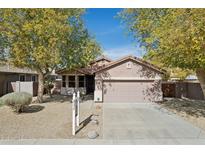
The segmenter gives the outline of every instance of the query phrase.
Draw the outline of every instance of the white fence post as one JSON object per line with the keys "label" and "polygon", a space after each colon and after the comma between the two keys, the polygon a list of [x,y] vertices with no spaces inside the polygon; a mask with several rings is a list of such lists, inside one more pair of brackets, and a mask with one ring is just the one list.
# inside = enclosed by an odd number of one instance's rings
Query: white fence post
{"label": "white fence post", "polygon": [[78,90],[77,95],[77,117],[76,118],[77,122],[77,126],[81,125],[80,124],[79,116],[80,112],[79,112],[80,98],[80,92]]}
{"label": "white fence post", "polygon": [[75,112],[76,108],[76,95],[74,91],[73,95],[72,104],[72,135],[75,135],[75,131],[76,121],[76,110]]}

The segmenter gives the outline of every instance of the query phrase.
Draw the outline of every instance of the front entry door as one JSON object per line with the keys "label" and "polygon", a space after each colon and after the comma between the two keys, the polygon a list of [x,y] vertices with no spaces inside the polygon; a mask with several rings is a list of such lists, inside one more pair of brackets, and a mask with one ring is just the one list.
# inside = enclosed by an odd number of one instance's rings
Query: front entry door
{"label": "front entry door", "polygon": [[86,75],[86,88],[87,94],[95,92],[94,91],[95,84],[94,80],[94,76],[92,75]]}

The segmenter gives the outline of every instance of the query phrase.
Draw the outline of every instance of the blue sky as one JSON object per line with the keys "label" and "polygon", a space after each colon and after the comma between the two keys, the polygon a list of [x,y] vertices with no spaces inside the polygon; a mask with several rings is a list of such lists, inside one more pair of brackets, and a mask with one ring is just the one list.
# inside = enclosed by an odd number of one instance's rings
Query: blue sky
{"label": "blue sky", "polygon": [[119,12],[123,9],[87,9],[84,19],[86,26],[88,29],[91,35],[95,37],[97,41],[101,46],[104,53],[104,54],[113,59],[116,59],[126,55],[130,55],[131,54],[135,56],[142,57],[143,53],[143,49],[139,47],[139,44],[137,44],[137,41],[134,41],[133,37],[129,35],[128,34],[128,30],[127,32],[126,28],[121,22],[119,18],[116,18],[118,12]]}

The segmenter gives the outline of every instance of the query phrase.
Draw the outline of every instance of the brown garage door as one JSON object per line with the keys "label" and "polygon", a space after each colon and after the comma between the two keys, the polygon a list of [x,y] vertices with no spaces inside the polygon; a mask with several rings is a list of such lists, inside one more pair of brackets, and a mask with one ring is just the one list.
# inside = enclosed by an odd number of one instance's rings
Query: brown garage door
{"label": "brown garage door", "polygon": [[104,81],[103,86],[103,94],[104,92],[103,98],[103,102],[108,103],[141,103],[150,102],[156,94],[156,88],[154,82],[155,81]]}

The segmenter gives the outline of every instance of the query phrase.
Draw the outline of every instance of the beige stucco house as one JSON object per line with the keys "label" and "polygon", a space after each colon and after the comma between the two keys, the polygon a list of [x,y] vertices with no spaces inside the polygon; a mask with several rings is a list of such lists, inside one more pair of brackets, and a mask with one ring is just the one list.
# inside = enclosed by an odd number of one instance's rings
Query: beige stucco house
{"label": "beige stucco house", "polygon": [[132,56],[127,56],[115,61],[112,60],[103,56],[102,57],[93,62],[88,66],[84,68],[69,70],[65,69],[57,71],[58,74],[62,75],[61,94],[66,95],[72,94],[75,89],[79,89],[83,93],[87,94],[94,93],[94,99],[96,102],[113,103],[142,103],[156,101],[161,101],[163,96],[161,88],[161,82],[164,71],[157,67],[139,58]]}

